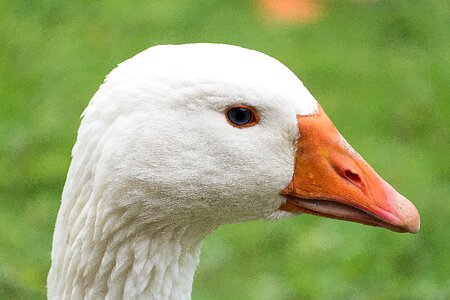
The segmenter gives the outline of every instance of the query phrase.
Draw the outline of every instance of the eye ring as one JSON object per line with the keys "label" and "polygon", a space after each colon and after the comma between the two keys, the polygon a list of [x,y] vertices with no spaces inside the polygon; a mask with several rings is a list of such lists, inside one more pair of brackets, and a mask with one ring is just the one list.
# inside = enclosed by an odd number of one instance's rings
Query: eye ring
{"label": "eye ring", "polygon": [[259,123],[260,118],[257,112],[253,107],[241,104],[239,104],[228,108],[225,112],[226,118],[229,124],[237,128],[244,128],[253,126]]}

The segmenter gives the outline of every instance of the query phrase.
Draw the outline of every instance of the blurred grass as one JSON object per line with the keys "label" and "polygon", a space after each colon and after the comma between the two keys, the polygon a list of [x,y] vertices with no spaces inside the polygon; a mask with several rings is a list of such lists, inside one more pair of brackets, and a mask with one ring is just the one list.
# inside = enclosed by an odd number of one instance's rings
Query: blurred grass
{"label": "blurred grass", "polygon": [[275,222],[261,222],[224,226],[205,241],[193,291],[193,299],[291,299],[295,298],[398,299],[450,299],[450,205],[449,201],[450,187],[450,101],[450,2],[439,0],[419,1],[411,0],[359,2],[353,1],[325,1],[326,12],[321,22],[305,25],[292,25],[269,22],[259,15],[254,2],[238,0],[227,1],[185,0],[148,1],[21,1],[3,0],[0,6],[0,299],[41,299],[45,297],[46,274],[50,263],[51,236],[81,112],[108,72],[119,62],[152,45],[169,43],[210,42],[229,43],[260,50],[279,59],[299,75],[347,138],[383,176],[418,206],[422,216],[422,231],[417,235],[400,235],[379,229],[307,216]]}

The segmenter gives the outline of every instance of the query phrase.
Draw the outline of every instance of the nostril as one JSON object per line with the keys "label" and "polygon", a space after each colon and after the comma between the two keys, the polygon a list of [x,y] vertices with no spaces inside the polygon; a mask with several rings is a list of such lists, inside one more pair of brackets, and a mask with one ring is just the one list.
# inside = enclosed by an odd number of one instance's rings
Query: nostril
{"label": "nostril", "polygon": [[358,186],[362,186],[362,182],[361,177],[357,174],[349,170],[346,170],[344,173],[347,180],[348,180],[354,184]]}
{"label": "nostril", "polygon": [[365,189],[365,184],[363,179],[364,178],[357,174],[351,170],[360,169],[356,166],[357,167],[348,164],[348,163],[344,165],[342,164],[336,164],[330,163],[331,166],[342,179],[344,179],[350,183],[361,189]]}

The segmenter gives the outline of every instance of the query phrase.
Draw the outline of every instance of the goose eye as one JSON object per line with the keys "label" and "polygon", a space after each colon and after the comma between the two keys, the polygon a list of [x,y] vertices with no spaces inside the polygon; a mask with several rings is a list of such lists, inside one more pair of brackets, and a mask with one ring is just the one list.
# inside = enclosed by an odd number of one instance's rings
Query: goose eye
{"label": "goose eye", "polygon": [[256,125],[259,121],[259,117],[255,109],[251,107],[243,105],[238,105],[240,106],[236,106],[229,108],[226,112],[226,116],[229,123],[235,127],[241,128]]}

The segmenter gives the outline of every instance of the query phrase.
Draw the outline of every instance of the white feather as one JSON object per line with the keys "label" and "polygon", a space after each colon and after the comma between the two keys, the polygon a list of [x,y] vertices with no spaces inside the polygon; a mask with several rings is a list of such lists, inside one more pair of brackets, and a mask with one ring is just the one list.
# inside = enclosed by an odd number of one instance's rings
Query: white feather
{"label": "white feather", "polygon": [[[294,143],[298,137],[297,114],[310,115],[317,110],[317,103],[298,78],[280,62],[259,52],[228,45],[210,44],[155,46],[122,63],[110,73],[85,110],[78,134],[57,220],[53,243],[52,264],[48,279],[48,295],[50,299],[189,299],[202,239],[221,224],[258,219],[269,219],[285,216],[277,209],[285,200],[278,194],[289,182],[293,173],[294,155]],[[242,103],[255,107],[261,116],[260,124],[243,130],[230,126],[226,120],[224,113],[229,106]]]}

